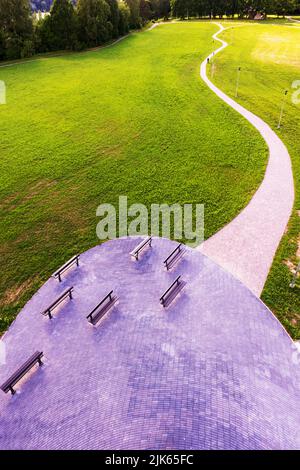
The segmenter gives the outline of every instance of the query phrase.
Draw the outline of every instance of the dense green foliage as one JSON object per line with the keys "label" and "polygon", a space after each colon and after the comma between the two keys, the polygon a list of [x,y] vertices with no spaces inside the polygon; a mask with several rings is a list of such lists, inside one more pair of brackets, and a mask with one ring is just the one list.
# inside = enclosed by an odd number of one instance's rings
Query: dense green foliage
{"label": "dense green foliage", "polygon": [[113,29],[112,23],[109,20],[110,12],[110,8],[108,4],[105,0],[79,0],[77,9],[79,24],[79,38],[81,43],[86,47],[94,47],[104,43],[112,37]]}
{"label": "dense green foliage", "polygon": [[273,13],[280,15],[284,15],[295,12],[299,6],[299,0],[171,0],[172,15],[182,19],[194,16],[200,17],[221,18],[226,15],[234,17],[233,16],[237,15],[241,18],[246,18],[253,19],[257,13]]}
{"label": "dense green foliage", "polygon": [[28,0],[0,0],[0,57],[9,59],[17,57],[25,57],[30,55],[34,52],[33,33],[33,27],[30,8]]}
{"label": "dense green foliage", "polygon": [[86,48],[99,46],[111,40],[128,33],[129,29],[141,28],[147,21],[161,17],[168,17],[170,10],[169,0],[77,0],[75,7],[73,0],[54,0],[51,7],[50,13],[43,16],[31,15],[30,4],[29,0],[0,0],[0,60],[7,60],[28,57],[37,52],[44,52],[60,50],[81,50]]}
{"label": "dense green foliage", "polygon": [[0,79],[6,82],[8,93],[6,106],[0,106],[1,133],[0,190],[0,330],[5,330],[20,308],[53,271],[75,253],[84,251],[99,242],[96,236],[96,207],[102,203],[111,203],[117,206],[119,195],[128,195],[128,204],[139,202],[150,208],[151,203],[205,203],[205,236],[209,237],[228,222],[247,204],[263,177],[267,156],[265,145],[254,129],[241,117],[218,99],[199,78],[199,63],[212,48],[211,37],[217,27],[205,22],[169,24],[140,34],[134,34],[114,46],[94,52],[77,53],[38,59],[9,67],[0,68]]}
{"label": "dense green foliage", "polygon": [[108,20],[112,26],[112,36],[113,38],[117,38],[120,34],[119,26],[120,16],[119,11],[118,4],[117,0],[107,0],[108,6],[109,4],[110,10]]}
{"label": "dense green foliage", "polygon": [[[300,0],[53,0],[50,13],[43,16],[31,15],[30,3],[35,11],[38,9],[38,2],[29,2],[29,0],[0,0],[0,60],[7,60],[28,57],[37,52],[45,52],[59,50],[81,50],[85,48],[99,46],[111,40],[128,33],[129,29],[135,29],[140,28],[149,21],[161,18],[168,19],[170,15],[182,19],[191,17],[206,18],[226,17],[253,18],[259,13],[265,15],[269,13],[280,15],[293,14],[300,10]],[[45,10],[49,7],[49,2],[43,1],[40,7]]]}
{"label": "dense green foliage", "polygon": [[45,18],[40,24],[37,30],[37,34],[39,45],[39,50],[45,51],[75,49],[77,46],[77,20],[73,6],[70,0],[55,0],[51,10],[51,15],[45,17]]}
{"label": "dense green foliage", "polygon": [[[242,66],[238,101],[266,121],[287,145],[292,161],[296,194],[294,210],[287,230],[279,247],[263,292],[262,298],[265,302],[277,316],[292,336],[296,339],[300,339],[300,286],[299,279],[294,289],[290,288],[290,283],[293,277],[293,271],[299,262],[300,248],[300,158],[300,105],[293,101],[292,97],[296,89],[292,87],[293,82],[300,79],[300,56],[299,52],[300,36],[300,27],[292,24],[287,25],[269,26],[265,23],[234,28],[229,28],[222,36],[230,44],[223,52],[215,57],[213,79],[226,93],[234,97],[237,67]],[[282,128],[278,131],[277,127],[284,90],[288,90],[288,98],[285,108]]]}

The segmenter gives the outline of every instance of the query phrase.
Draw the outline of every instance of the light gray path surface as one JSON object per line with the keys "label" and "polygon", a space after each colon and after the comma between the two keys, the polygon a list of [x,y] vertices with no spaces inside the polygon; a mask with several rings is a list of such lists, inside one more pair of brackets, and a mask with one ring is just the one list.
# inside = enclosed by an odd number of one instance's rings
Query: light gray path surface
{"label": "light gray path surface", "polygon": [[[287,224],[292,210],[294,198],[294,187],[292,170],[289,154],[284,144],[272,129],[261,119],[237,103],[220,90],[208,79],[206,71],[207,59],[201,64],[200,73],[201,77],[211,90],[225,102],[248,120],[259,132],[266,142],[270,151],[268,164],[263,182],[246,208],[231,222],[197,248],[229,271],[247,285],[256,295],[260,296],[273,260],[274,256]],[[220,41],[222,45],[214,54],[221,52],[228,44],[217,37],[225,29],[221,24],[217,23],[219,30],[213,37],[216,41]],[[213,54],[208,57],[212,58]]]}
{"label": "light gray path surface", "polygon": [[[229,224],[197,248],[217,262],[246,284],[256,295],[260,295],[272,263],[273,258],[286,226],[293,206],[294,194],[293,178],[290,159],[287,149],[279,138],[264,121],[237,103],[216,87],[208,78],[206,72],[207,58],[201,65],[200,75],[211,90],[230,106],[246,118],[260,133],[270,148],[270,157],[264,180],[260,187],[247,207]],[[221,24],[216,23],[221,29],[212,37],[223,44],[214,54],[216,54],[227,47],[227,43],[217,37],[225,29]],[[0,67],[12,66],[30,62],[31,61],[20,62],[5,64]],[[104,47],[109,47],[126,38],[125,36]],[[148,30],[152,29],[163,23],[154,23]],[[213,52],[209,57],[213,56]]]}
{"label": "light gray path surface", "polygon": [[300,23],[300,21],[295,19],[291,17],[287,17],[288,20],[293,22]]}

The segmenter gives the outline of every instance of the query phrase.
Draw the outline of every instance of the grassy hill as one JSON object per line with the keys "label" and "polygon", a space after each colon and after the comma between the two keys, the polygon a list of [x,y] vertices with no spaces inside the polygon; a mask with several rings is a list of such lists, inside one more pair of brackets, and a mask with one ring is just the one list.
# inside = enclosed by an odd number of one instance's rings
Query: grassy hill
{"label": "grassy hill", "polygon": [[199,79],[199,63],[213,47],[211,37],[217,27],[208,23],[185,23],[159,27],[151,31],[132,35],[115,46],[98,51],[40,59],[10,67],[0,68],[0,79],[5,81],[7,88],[7,105],[0,107],[1,132],[0,153],[0,249],[1,263],[0,286],[0,330],[4,331],[22,306],[51,273],[74,253],[83,251],[100,242],[96,236],[96,207],[105,202],[117,205],[119,195],[127,195],[129,204],[139,202],[149,206],[153,203],[205,203],[205,237],[210,236],[233,218],[248,202],[263,177],[267,155],[265,145],[255,130],[217,98]]}

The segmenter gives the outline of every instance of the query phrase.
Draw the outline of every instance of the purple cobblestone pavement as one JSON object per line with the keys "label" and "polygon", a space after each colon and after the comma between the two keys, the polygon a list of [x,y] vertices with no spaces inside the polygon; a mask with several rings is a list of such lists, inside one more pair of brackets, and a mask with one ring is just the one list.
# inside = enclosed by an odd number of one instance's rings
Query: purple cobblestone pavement
{"label": "purple cobblestone pavement", "polygon": [[[262,302],[241,283],[201,253],[188,248],[183,259],[168,273],[163,267],[163,260],[176,247],[176,243],[165,239],[154,239],[152,248],[147,248],[138,261],[131,260],[129,253],[142,239],[111,240],[80,255],[80,266],[71,268],[63,277],[62,284],[52,278],[40,289],[24,308],[3,338],[6,349],[6,364],[0,365],[0,382],[4,382],[36,349],[44,352],[44,366],[32,370],[16,387],[17,393],[13,396],[0,392],[0,449],[300,449],[300,428],[299,365],[293,342],[278,321]],[[118,303],[94,328],[85,317],[112,288],[118,296]],[[159,304],[159,297],[180,273],[187,285],[166,310]],[[41,311],[64,290],[73,284],[74,296],[55,311],[53,321],[41,315]]]}

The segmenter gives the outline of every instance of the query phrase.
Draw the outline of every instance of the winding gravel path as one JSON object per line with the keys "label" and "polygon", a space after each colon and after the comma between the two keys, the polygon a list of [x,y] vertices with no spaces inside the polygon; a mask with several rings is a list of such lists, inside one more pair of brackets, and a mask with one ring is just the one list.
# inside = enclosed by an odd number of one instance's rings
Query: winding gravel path
{"label": "winding gravel path", "polygon": [[300,23],[300,21],[295,19],[291,17],[287,17],[288,20],[296,23]]}
{"label": "winding gravel path", "polygon": [[[285,145],[271,128],[261,119],[237,103],[216,87],[208,78],[206,72],[207,58],[201,63],[200,73],[201,77],[211,90],[226,103],[247,119],[259,132],[266,142],[269,148],[269,159],[263,182],[245,209],[231,222],[197,248],[229,271],[247,285],[256,295],[260,296],[273,260],[276,251],[284,232],[292,210],[294,198],[294,185],[290,157]],[[214,53],[219,53],[229,45],[217,36],[226,29],[220,23],[214,23],[219,27],[219,31],[212,37],[223,45]],[[213,52],[209,57],[213,56]]]}
{"label": "winding gravel path", "polygon": [[[243,282],[259,297],[267,277],[273,258],[286,226],[293,206],[294,196],[293,178],[290,159],[287,149],[272,129],[261,119],[237,103],[216,87],[208,78],[206,73],[207,57],[201,65],[200,73],[201,77],[211,90],[225,102],[248,120],[260,133],[268,145],[270,152],[269,160],[264,179],[261,185],[248,205],[234,220],[197,248],[229,271]],[[217,54],[229,45],[225,42],[217,36],[226,29],[220,23],[214,23],[219,27],[219,31],[212,37],[223,45],[213,54]],[[35,60],[35,59],[2,65],[0,67],[10,67]],[[129,36],[125,36],[101,48],[110,47],[123,40]],[[164,22],[152,24],[148,30],[152,30]],[[213,58],[211,53],[209,58]],[[41,58],[45,60],[49,58]]]}

